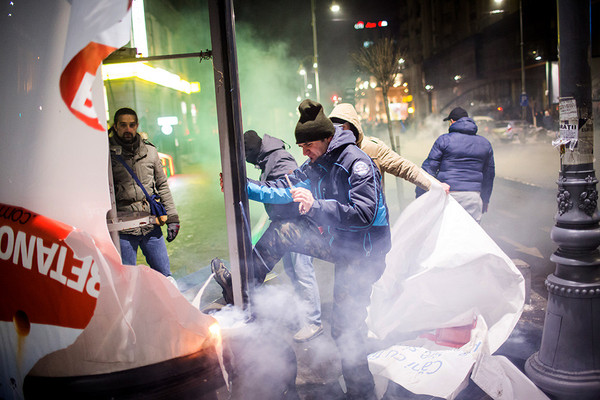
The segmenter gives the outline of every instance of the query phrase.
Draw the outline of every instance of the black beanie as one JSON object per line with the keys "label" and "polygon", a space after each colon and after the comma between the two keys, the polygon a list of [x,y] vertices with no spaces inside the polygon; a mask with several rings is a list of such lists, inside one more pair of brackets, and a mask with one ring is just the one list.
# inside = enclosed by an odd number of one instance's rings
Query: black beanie
{"label": "black beanie", "polygon": [[249,130],[244,133],[244,137],[245,153],[246,161],[252,164],[256,164],[258,156],[259,155],[262,143],[262,140],[254,130]]}
{"label": "black beanie", "polygon": [[297,144],[325,139],[333,135],[335,131],[334,126],[330,119],[325,116],[322,105],[309,99],[305,99],[299,106],[300,117],[295,129],[295,135]]}

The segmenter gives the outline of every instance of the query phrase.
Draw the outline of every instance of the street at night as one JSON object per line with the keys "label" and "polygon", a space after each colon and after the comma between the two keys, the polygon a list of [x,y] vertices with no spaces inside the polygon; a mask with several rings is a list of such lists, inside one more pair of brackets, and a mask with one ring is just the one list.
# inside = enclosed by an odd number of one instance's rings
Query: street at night
{"label": "street at night", "polygon": [[[509,143],[494,143],[494,150],[497,175],[488,213],[482,218],[482,227],[511,259],[521,260],[531,266],[532,286],[539,295],[546,297],[544,282],[546,276],[555,270],[548,257],[557,249],[550,237],[556,211],[556,185],[559,169],[559,151],[552,146],[550,137],[545,142],[533,141],[524,144],[517,141]],[[183,282],[183,288],[203,282],[210,274],[210,260],[215,257],[227,258],[226,227],[224,223],[223,195],[219,190],[217,172],[210,175],[201,174],[175,175],[170,182],[180,213],[185,216],[182,225],[183,238],[168,245],[175,277]],[[403,138],[403,156],[419,165],[424,160],[434,139],[428,132]],[[404,205],[413,200],[415,186],[401,180],[404,196],[402,206],[398,201],[396,179],[388,175],[386,179],[386,193],[392,221],[396,220]],[[220,288],[212,281],[207,288],[203,303],[216,300],[220,295]],[[250,203],[252,221],[256,223],[265,212],[261,204]],[[198,208],[196,204],[207,204],[206,208]]]}
{"label": "street at night", "polygon": [[[556,181],[558,177],[559,154],[549,139],[544,141],[495,143],[494,147],[497,175],[489,211],[482,220],[482,227],[506,254],[529,275],[527,279],[529,300],[514,332],[498,353],[506,356],[522,371],[525,360],[539,348],[548,294],[544,284],[546,277],[554,271],[555,266],[548,257],[557,249],[550,237],[556,211]],[[172,256],[174,270],[181,290],[191,302],[211,274],[210,259],[226,252],[224,231],[212,230],[220,221],[209,222],[213,215],[197,209],[194,205],[206,201],[207,193],[214,192],[213,207],[218,210],[223,196],[218,190],[218,182],[215,176],[202,178],[198,175],[174,176],[171,181],[175,198],[180,206],[182,215],[187,215],[190,221],[208,221],[204,223],[185,224],[185,233],[187,240],[170,244],[169,251]],[[302,399],[340,399],[338,380],[340,372],[333,342],[327,331],[324,336],[306,344],[291,343],[298,357],[298,390]],[[321,294],[324,324],[328,328],[331,315],[333,271],[332,264],[314,260]],[[403,137],[404,156],[419,164],[425,158],[433,140],[428,133]],[[414,197],[414,185],[403,182],[404,204],[399,205],[395,178],[386,176],[386,191],[392,220],[396,219],[402,210]],[[221,289],[211,278],[202,297],[201,307],[211,311],[221,306]],[[279,263],[269,283],[293,293],[289,279]],[[267,317],[286,321],[283,326],[277,324],[277,329],[290,330],[290,336],[294,326],[285,315],[285,311],[274,305]],[[427,396],[417,396],[397,386],[390,390],[387,399],[434,399]],[[457,399],[491,399],[472,383]],[[256,222],[264,211],[254,203],[251,207]],[[211,240],[210,245],[201,245],[205,240]],[[206,239],[196,240],[197,235]]]}
{"label": "street at night", "polygon": [[142,0],[52,1],[12,0],[0,4],[0,143],[0,400],[46,399],[374,400],[597,400],[600,396],[600,222],[596,153],[600,152],[600,57],[600,0],[404,0]]}

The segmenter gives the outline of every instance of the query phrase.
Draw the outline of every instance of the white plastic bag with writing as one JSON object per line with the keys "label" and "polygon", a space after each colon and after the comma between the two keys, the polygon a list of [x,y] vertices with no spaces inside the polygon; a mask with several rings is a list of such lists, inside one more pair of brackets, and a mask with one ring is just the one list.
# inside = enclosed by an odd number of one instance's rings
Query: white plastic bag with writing
{"label": "white plastic bag with writing", "polygon": [[[373,288],[367,321],[371,335],[382,340],[413,333],[417,336],[420,332],[470,324],[477,317],[477,326],[472,332],[471,341],[463,346],[462,350],[468,346],[474,347],[474,339],[480,334],[478,352],[491,355],[507,339],[520,317],[523,308],[525,293],[524,278],[515,265],[475,221],[452,197],[445,194],[439,184],[433,183],[431,190],[408,205],[392,228],[392,248],[387,257],[385,272]],[[375,375],[384,375],[395,382],[416,393],[452,398],[455,391],[447,387],[448,382],[463,382],[477,357],[469,357],[470,365],[463,368],[449,368],[443,373],[436,373],[434,381],[429,380],[427,385],[421,383],[428,374],[415,375],[405,372],[411,368],[382,369],[378,366],[372,370]],[[370,367],[376,367],[375,363],[371,360]],[[427,339],[429,345],[435,344]]]}
{"label": "white plastic bag with writing", "polygon": [[[427,339],[421,338],[410,340],[369,355],[369,366],[372,373],[396,382],[414,393],[425,394],[447,399],[454,399],[467,384],[466,379],[474,364],[481,355],[486,345],[487,329],[482,317],[478,318],[476,328],[472,330],[471,341],[460,348],[447,347],[439,345]],[[375,381],[382,386],[380,397],[385,393],[383,381]]]}

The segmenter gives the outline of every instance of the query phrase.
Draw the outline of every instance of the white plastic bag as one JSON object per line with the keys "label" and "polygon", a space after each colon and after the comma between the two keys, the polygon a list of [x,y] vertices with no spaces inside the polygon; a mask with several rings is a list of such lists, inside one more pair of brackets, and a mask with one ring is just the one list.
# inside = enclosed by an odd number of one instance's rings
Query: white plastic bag
{"label": "white plastic bag", "polygon": [[[442,346],[424,338],[409,340],[381,351],[369,355],[369,365],[372,373],[396,382],[414,393],[425,394],[447,399],[454,399],[467,384],[466,378],[471,370],[473,365],[481,355],[486,345],[487,329],[484,320],[480,317],[468,343],[460,348]],[[382,390],[380,396],[381,398],[386,391]],[[376,380],[379,384],[384,381]]]}
{"label": "white plastic bag", "polygon": [[[518,321],[523,309],[525,294],[524,278],[514,264],[476,222],[452,197],[445,194],[439,184],[433,183],[430,191],[409,204],[392,228],[392,248],[386,259],[386,269],[380,280],[374,284],[367,320],[371,335],[382,340],[401,335],[417,334],[427,331],[470,324],[477,317],[477,326],[472,332],[470,341],[458,350],[451,347],[442,347],[427,339],[407,344],[422,351],[443,350],[444,363],[455,367],[441,369],[434,374],[414,373],[414,369],[376,363],[372,354],[370,362],[373,374],[383,376],[416,393],[452,398],[460,391],[474,363],[484,355],[493,354],[508,337]],[[460,359],[460,365],[454,364]]]}

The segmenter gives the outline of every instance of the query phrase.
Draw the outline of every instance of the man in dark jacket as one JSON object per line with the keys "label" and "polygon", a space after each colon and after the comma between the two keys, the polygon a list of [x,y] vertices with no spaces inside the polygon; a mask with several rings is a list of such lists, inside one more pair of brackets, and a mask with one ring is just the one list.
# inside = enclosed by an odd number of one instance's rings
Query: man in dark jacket
{"label": "man in dark jacket", "polygon": [[[352,132],[333,125],[324,113],[321,104],[306,99],[299,105],[300,117],[295,130],[296,141],[309,159],[289,176],[293,189],[289,188],[285,178],[274,181],[260,182],[248,180],[249,199],[269,203],[298,202],[302,217],[290,220],[273,221],[256,245],[253,254],[253,260],[256,284],[262,284],[266,275],[286,252],[291,251],[310,255],[334,263],[335,267],[334,295],[331,332],[340,352],[342,371],[346,385],[348,399],[375,399],[373,378],[368,368],[366,342],[368,329],[365,321],[373,283],[379,279],[385,268],[385,257],[391,246],[391,241],[387,207],[382,189],[380,173],[370,158],[355,145],[355,138]],[[220,260],[214,259],[216,277],[222,277],[225,268]],[[223,288],[231,285],[227,280],[216,279]]]}
{"label": "man in dark jacket", "polygon": [[[423,170],[450,186],[450,193],[474,218],[479,223],[483,213],[487,212],[492,191],[495,174],[495,166],[492,147],[490,143],[486,138],[476,135],[478,129],[475,123],[464,109],[457,107],[443,121],[450,121],[449,132],[438,137],[434,143],[428,156],[421,166]],[[417,187],[417,197],[424,192]]]}
{"label": "man in dark jacket", "polygon": [[[299,342],[304,342],[314,338],[322,333],[320,294],[312,261],[312,257],[303,254],[287,252],[283,257],[283,266],[291,281],[297,294],[302,300],[306,309],[305,323],[298,332],[294,335],[294,339]],[[298,166],[293,156],[285,148],[286,144],[282,140],[266,134],[262,138],[253,130],[244,132],[244,138],[246,161],[261,170],[260,181],[276,180],[292,173]],[[265,204],[265,210],[272,221],[299,217],[298,205],[294,203],[282,204]]]}
{"label": "man in dark jacket", "polygon": [[160,272],[174,282],[171,276],[169,259],[160,224],[167,224],[167,241],[173,241],[179,232],[179,218],[177,212],[157,150],[152,144],[142,139],[137,131],[138,125],[138,118],[136,112],[129,108],[121,108],[114,114],[114,124],[109,131],[109,139],[115,198],[117,210],[120,214],[137,212],[150,213],[149,204],[143,191],[125,167],[120,160],[126,163],[135,173],[149,195],[158,194],[167,212],[167,216],[161,221],[157,220],[157,224],[149,224],[119,232],[122,261],[124,265],[136,265],[138,247],[140,247],[150,267]]}

